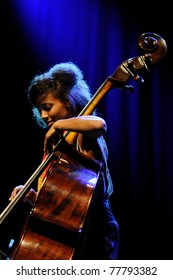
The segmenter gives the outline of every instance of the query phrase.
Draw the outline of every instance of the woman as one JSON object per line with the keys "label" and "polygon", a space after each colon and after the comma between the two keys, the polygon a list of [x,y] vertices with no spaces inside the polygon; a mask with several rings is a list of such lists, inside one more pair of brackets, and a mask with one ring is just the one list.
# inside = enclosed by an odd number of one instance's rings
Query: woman
{"label": "woman", "polygon": [[[102,162],[103,166],[97,188],[97,192],[87,230],[86,239],[82,259],[110,260],[114,260],[118,258],[119,240],[119,228],[111,209],[110,200],[110,196],[113,192],[113,187],[107,163],[108,150],[103,136],[106,132],[107,127],[105,121],[94,112],[90,115],[86,116],[79,116],[79,114],[91,98],[90,90],[87,84],[83,78],[83,73],[73,62],[66,62],[55,65],[46,72],[35,76],[31,82],[28,91],[28,99],[32,106],[33,115],[38,125],[45,130],[44,153],[48,154],[53,147],[54,140],[57,136],[62,136],[66,132],[77,132],[77,137],[73,146],[80,152],[95,160]],[[24,199],[34,205],[40,187],[39,183],[37,193],[32,188]],[[15,188],[11,194],[10,200],[12,200],[23,186],[21,185]]]}

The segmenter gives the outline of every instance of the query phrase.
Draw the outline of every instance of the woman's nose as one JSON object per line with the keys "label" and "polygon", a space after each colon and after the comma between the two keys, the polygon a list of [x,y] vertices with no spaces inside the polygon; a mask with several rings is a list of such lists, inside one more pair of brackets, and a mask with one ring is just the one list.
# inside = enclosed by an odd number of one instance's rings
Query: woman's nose
{"label": "woman's nose", "polygon": [[40,114],[41,118],[44,120],[48,118],[48,113],[45,111],[41,111]]}

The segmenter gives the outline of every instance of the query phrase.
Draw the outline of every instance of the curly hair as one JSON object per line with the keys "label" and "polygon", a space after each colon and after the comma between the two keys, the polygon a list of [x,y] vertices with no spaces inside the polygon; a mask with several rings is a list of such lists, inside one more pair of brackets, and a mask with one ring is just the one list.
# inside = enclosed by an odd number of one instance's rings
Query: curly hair
{"label": "curly hair", "polygon": [[38,106],[38,102],[43,98],[49,93],[52,92],[56,98],[59,98],[62,102],[69,101],[70,105],[70,116],[77,116],[82,110],[91,98],[91,94],[90,89],[88,85],[84,79],[82,71],[80,70],[78,66],[70,61],[71,62],[65,62],[57,64],[52,67],[46,72],[42,74],[36,75],[30,83],[28,90],[28,99],[32,106],[33,116],[40,127],[45,127],[45,122],[41,119],[39,111],[37,108]]}

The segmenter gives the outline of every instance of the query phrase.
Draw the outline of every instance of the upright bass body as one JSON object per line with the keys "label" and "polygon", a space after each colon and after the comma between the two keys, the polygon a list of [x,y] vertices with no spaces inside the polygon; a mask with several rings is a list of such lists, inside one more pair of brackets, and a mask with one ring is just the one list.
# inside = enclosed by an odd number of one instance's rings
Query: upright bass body
{"label": "upright bass body", "polygon": [[88,221],[92,205],[92,201],[101,169],[101,163],[90,159],[84,156],[71,147],[72,146],[65,141],[63,141],[59,148],[59,151],[55,153],[55,157],[52,165],[37,198],[36,204],[33,208],[25,225],[18,244],[11,256],[11,259],[20,260],[61,260],[80,259],[81,255],[87,228],[87,221]]}

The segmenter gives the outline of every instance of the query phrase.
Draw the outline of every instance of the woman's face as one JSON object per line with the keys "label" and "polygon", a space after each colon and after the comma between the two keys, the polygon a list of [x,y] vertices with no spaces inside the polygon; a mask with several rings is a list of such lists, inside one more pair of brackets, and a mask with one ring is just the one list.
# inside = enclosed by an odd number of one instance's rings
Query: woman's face
{"label": "woman's face", "polygon": [[40,113],[41,118],[42,118],[48,127],[49,127],[56,121],[60,119],[65,119],[69,117],[69,111],[70,103],[68,102],[61,101],[61,100],[55,97],[53,93],[49,93],[45,96],[46,97],[40,100],[42,101],[39,101],[38,109]]}

